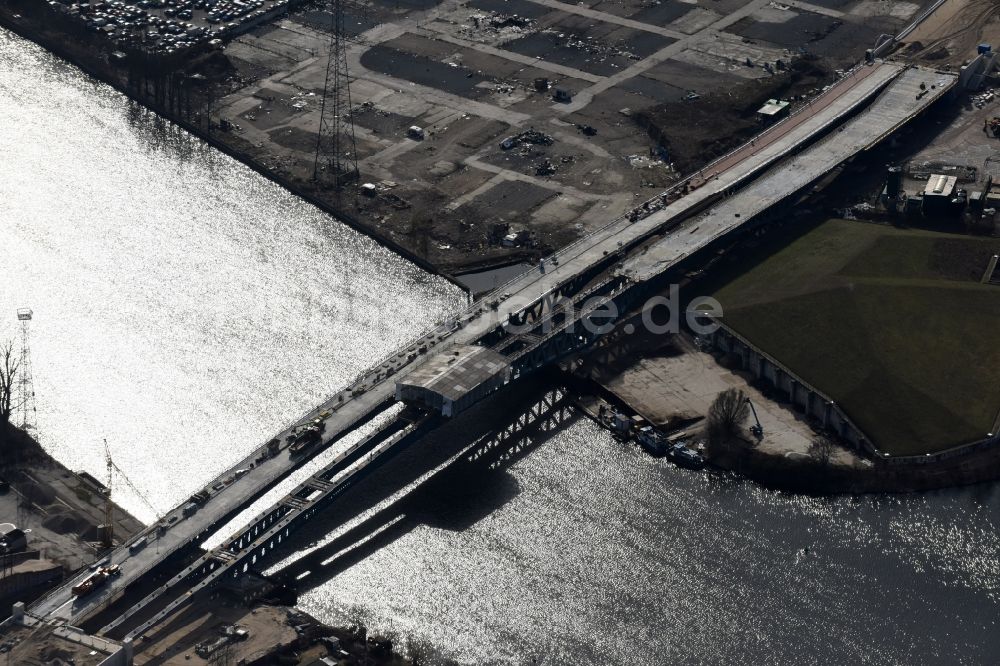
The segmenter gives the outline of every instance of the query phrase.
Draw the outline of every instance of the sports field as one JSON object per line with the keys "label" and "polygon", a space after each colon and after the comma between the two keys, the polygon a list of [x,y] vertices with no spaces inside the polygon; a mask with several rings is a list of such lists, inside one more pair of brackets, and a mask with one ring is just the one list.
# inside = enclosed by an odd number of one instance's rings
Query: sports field
{"label": "sports field", "polygon": [[723,305],[726,323],[836,401],[879,448],[893,455],[922,454],[977,440],[992,430],[1000,408],[1000,286],[979,283],[993,254],[1000,254],[1000,240],[904,229],[833,219],[782,247],[766,249],[769,256],[761,262],[759,252],[748,253],[757,264],[733,265],[722,274],[714,295]]}

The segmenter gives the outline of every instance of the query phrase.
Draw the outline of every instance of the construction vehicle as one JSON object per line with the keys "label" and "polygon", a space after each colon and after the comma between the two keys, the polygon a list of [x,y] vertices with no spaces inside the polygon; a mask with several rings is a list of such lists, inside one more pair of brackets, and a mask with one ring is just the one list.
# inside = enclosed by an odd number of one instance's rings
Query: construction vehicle
{"label": "construction vehicle", "polygon": [[298,431],[294,436],[289,451],[293,454],[301,452],[315,444],[321,439],[321,429],[311,425]]}
{"label": "construction vehicle", "polygon": [[134,554],[145,548],[148,544],[148,536],[144,536],[134,541],[129,547],[129,553]]}
{"label": "construction vehicle", "polygon": [[321,435],[325,428],[325,423],[322,417],[317,417],[306,425],[299,427],[291,437],[291,445],[288,450],[293,454],[301,452],[315,444],[321,440]]}
{"label": "construction vehicle", "polygon": [[988,133],[994,137],[1000,137],[1000,117],[994,117],[987,121],[986,120],[987,125]]}
{"label": "construction vehicle", "polygon": [[557,88],[554,93],[553,98],[555,102],[562,103],[568,103],[572,102],[572,94],[568,89]]}
{"label": "construction vehicle", "polygon": [[119,565],[110,565],[101,568],[87,577],[71,589],[72,594],[77,597],[81,597],[89,594],[101,586],[110,578],[121,574],[121,570]]}
{"label": "construction vehicle", "polygon": [[748,396],[745,401],[749,405],[754,417],[756,423],[750,427],[750,431],[759,442],[763,437],[763,428],[755,409],[751,400]]}

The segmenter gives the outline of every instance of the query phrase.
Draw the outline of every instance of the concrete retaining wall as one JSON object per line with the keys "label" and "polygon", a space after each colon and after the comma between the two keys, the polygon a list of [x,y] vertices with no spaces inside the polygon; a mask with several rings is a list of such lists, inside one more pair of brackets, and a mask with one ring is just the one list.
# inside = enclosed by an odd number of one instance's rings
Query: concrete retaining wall
{"label": "concrete retaining wall", "polygon": [[12,596],[21,594],[47,584],[51,584],[63,580],[63,571],[60,565],[53,563],[49,567],[42,566],[28,570],[14,571],[0,579],[0,596]]}
{"label": "concrete retaining wall", "polygon": [[883,457],[865,435],[836,404],[833,400],[806,382],[734,331],[719,322],[719,328],[707,338],[714,348],[732,355],[739,362],[741,369],[750,373],[753,377],[770,385],[798,410],[812,418],[825,429],[833,433],[843,441],[856,449],[877,457]]}
{"label": "concrete retaining wall", "polygon": [[967,65],[962,66],[959,77],[959,85],[963,88],[972,91],[977,91],[982,87],[986,76],[992,73],[996,67],[996,54],[992,52],[985,54],[980,54]]}
{"label": "concrete retaining wall", "polygon": [[884,464],[898,466],[931,464],[973,455],[1000,445],[1000,433],[994,433],[980,440],[964,443],[935,453],[913,456],[893,456],[877,448],[862,431],[833,400],[803,380],[773,358],[721,322],[715,321],[719,328],[712,334],[701,338],[709,341],[713,348],[732,355],[737,359],[742,369],[773,387],[789,402],[806,415],[813,417],[824,428],[835,434],[844,442]]}

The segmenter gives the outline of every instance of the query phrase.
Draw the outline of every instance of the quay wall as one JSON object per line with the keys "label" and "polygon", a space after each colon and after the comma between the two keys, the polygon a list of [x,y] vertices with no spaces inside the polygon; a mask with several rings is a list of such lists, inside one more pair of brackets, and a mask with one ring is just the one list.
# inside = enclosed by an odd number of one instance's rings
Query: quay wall
{"label": "quay wall", "polygon": [[975,441],[963,443],[934,453],[912,456],[894,456],[878,448],[857,424],[827,395],[801,378],[784,365],[726,325],[716,320],[718,327],[710,336],[702,336],[717,350],[729,354],[739,362],[741,369],[748,372],[755,378],[764,382],[786,397],[787,401],[807,416],[813,418],[826,430],[836,435],[840,441],[884,465],[895,466],[921,466],[955,460],[986,452],[993,452],[1000,447],[1000,432]]}

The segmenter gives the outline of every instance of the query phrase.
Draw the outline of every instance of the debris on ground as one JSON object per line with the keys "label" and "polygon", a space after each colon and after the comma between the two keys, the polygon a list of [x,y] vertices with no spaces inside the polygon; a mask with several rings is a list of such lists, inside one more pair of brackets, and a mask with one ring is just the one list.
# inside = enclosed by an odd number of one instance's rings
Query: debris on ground
{"label": "debris on ground", "polygon": [[533,145],[541,145],[548,146],[554,143],[553,137],[533,129],[529,129],[517,135],[505,138],[499,143],[501,150],[510,150],[518,146]]}

